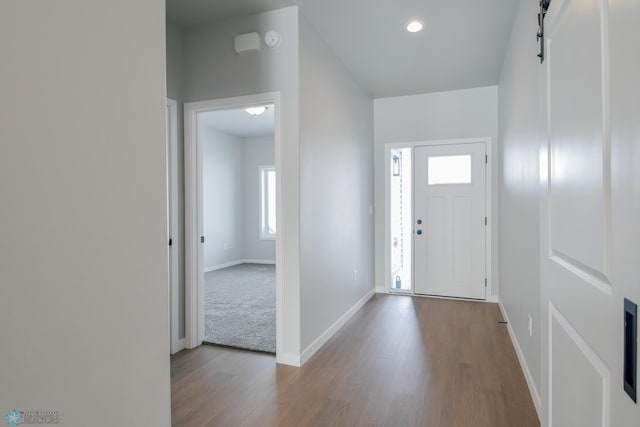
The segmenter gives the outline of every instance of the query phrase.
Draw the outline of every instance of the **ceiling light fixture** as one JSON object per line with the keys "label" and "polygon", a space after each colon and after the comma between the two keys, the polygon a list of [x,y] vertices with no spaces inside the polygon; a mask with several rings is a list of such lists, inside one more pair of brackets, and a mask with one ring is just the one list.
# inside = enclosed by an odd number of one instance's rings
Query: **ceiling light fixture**
{"label": "ceiling light fixture", "polygon": [[414,20],[409,21],[406,26],[406,30],[409,32],[414,33],[418,32],[422,30],[424,26],[423,22],[419,20],[414,19]]}
{"label": "ceiling light fixture", "polygon": [[254,107],[246,108],[245,111],[249,114],[254,116],[258,116],[262,114],[266,111],[267,107],[265,106],[260,106],[258,107]]}

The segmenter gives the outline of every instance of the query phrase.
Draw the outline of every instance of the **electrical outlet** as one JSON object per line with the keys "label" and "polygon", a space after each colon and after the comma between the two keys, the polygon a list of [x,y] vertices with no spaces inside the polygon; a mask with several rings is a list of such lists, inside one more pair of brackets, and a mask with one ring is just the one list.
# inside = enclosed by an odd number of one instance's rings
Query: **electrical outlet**
{"label": "electrical outlet", "polygon": [[533,324],[531,315],[528,315],[528,328],[530,337],[534,336],[533,335]]}
{"label": "electrical outlet", "polygon": [[358,275],[358,273],[356,269],[354,269],[353,272],[353,280],[356,281],[357,281]]}
{"label": "electrical outlet", "polygon": [[370,205],[369,208],[369,215],[373,215],[374,211],[373,208],[374,207]]}
{"label": "electrical outlet", "polygon": [[225,251],[229,250],[228,249],[228,243],[224,243],[224,244],[223,246]]}

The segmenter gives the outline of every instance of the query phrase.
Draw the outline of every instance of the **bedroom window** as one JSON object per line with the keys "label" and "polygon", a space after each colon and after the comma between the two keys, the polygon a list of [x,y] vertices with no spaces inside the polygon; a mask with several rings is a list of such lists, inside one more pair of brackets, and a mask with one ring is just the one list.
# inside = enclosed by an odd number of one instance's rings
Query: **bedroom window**
{"label": "bedroom window", "polygon": [[276,235],[276,172],[274,166],[260,166],[260,182],[261,188],[260,192],[261,196],[261,216],[260,239],[275,239]]}

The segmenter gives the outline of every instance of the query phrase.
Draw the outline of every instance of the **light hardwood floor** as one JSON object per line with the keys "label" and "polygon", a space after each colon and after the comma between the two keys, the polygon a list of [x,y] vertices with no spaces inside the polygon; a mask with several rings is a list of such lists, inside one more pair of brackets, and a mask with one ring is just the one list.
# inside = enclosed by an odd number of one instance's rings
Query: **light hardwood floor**
{"label": "light hardwood floor", "polygon": [[302,368],[275,365],[273,356],[207,346],[181,352],[171,357],[172,399],[172,426],[284,426],[288,427],[319,426],[531,427],[540,425],[514,350],[496,304],[402,296],[376,295]]}

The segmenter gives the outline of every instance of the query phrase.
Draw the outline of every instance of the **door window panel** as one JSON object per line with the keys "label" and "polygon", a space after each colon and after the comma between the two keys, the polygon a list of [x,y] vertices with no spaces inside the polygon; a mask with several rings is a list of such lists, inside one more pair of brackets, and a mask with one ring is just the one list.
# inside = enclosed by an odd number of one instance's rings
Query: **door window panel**
{"label": "door window panel", "polygon": [[453,156],[432,156],[428,157],[428,185],[453,184],[471,184],[471,155],[455,155]]}

